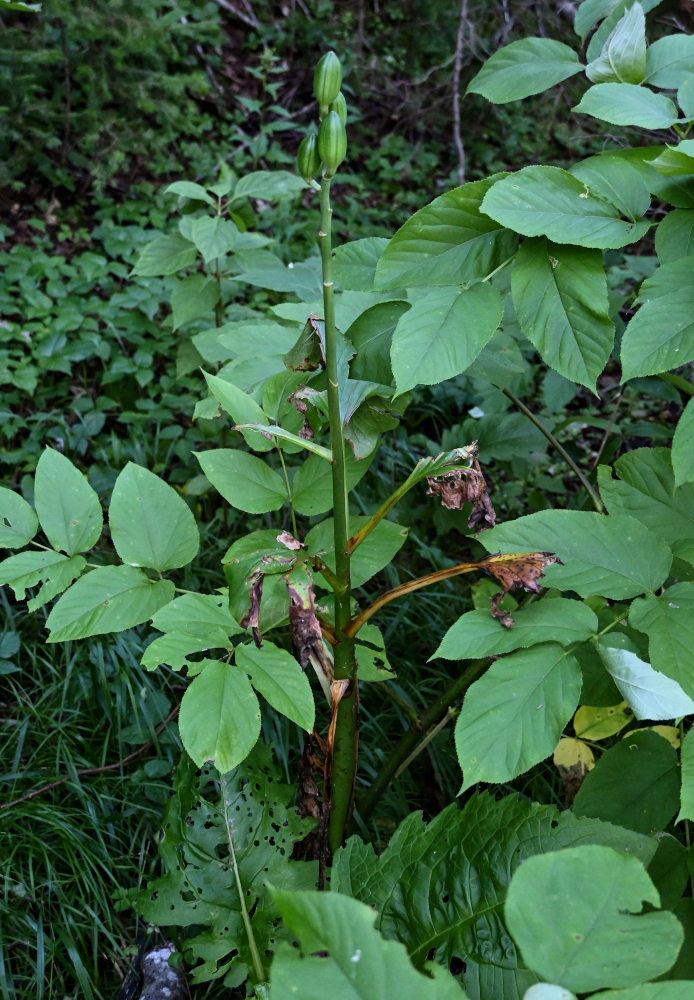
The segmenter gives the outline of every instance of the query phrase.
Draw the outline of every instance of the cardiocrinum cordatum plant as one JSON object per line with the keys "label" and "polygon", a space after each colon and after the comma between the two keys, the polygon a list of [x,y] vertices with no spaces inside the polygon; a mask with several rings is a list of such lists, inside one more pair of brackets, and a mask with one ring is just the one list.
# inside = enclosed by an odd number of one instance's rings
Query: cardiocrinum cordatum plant
{"label": "cardiocrinum cordatum plant", "polygon": [[[694,929],[688,823],[694,818],[694,743],[686,719],[694,710],[694,396],[689,367],[694,357],[694,140],[687,138],[694,112],[694,37],[672,32],[648,45],[645,15],[659,3],[585,0],[574,18],[580,52],[547,37],[515,41],[490,56],[468,89],[498,103],[525,98],[583,72],[589,83],[575,113],[656,134],[650,145],[616,145],[565,170],[541,164],[467,183],[432,200],[389,239],[365,238],[333,249],[331,192],[348,149],[341,63],[332,51],[320,58],[314,80],[320,125],[300,143],[299,174],[319,205],[318,256],[289,268],[247,231],[238,210],[244,195],[272,199],[297,190],[290,174],[260,172],[208,188],[182,181],[171,187],[188,209],[177,231],[145,249],[135,273],[170,274],[188,270],[189,315],[214,307],[218,326],[194,337],[209,392],[197,415],[227,423],[228,442],[197,454],[203,473],[229,505],[264,525],[230,541],[218,587],[206,595],[177,590],[175,572],[195,558],[200,543],[195,519],[182,495],[146,469],[131,463],[118,476],[107,511],[110,540],[121,563],[86,562],[102,533],[102,508],[92,488],[66,456],[47,448],[37,466],[32,504],[7,488],[1,492],[0,544],[19,551],[0,564],[0,577],[18,596],[41,583],[30,610],[57,599],[46,620],[51,643],[152,623],[159,634],[144,650],[143,663],[187,672],[178,725],[185,750],[159,837],[165,873],[129,901],[151,923],[188,928],[179,943],[198,983],[215,978],[262,996],[380,998],[390,993],[483,1000],[553,1000],[593,994],[605,1000],[688,1000],[694,989]],[[363,831],[387,785],[463,699],[454,730],[465,804],[452,804],[427,824],[417,812],[404,819],[381,854],[352,832],[358,762],[359,698],[393,677],[378,620],[384,605],[432,583],[468,574],[491,576],[486,606],[464,611],[442,638],[432,636],[431,655],[455,663],[450,685],[384,758],[382,769],[355,803]],[[558,393],[598,395],[606,367],[637,387],[658,384],[682,413],[670,446],[636,447],[593,474],[520,399],[540,358]],[[478,430],[425,456],[372,509],[356,514],[352,491],[379,464],[379,440],[403,417],[411,390],[463,376],[484,388],[487,409],[463,425]],[[483,472],[485,438],[514,419],[531,421],[537,448],[551,448],[578,484],[571,509],[546,509],[498,524]],[[409,531],[392,518],[410,490],[459,514],[488,555],[455,562],[359,602],[355,592],[392,562]],[[284,715],[304,732],[298,800],[261,744],[261,711]],[[552,756],[574,808],[535,804],[502,786]],[[223,277],[291,295],[266,313],[224,323]]]}

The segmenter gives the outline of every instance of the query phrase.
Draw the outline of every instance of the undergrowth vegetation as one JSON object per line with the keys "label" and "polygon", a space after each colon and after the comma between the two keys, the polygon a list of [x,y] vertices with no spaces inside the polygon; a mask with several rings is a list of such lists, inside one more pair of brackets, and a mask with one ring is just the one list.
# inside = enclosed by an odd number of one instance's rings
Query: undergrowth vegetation
{"label": "undergrowth vegetation", "polygon": [[1,0],[3,102],[0,319],[0,538],[2,718],[0,998],[137,996],[140,961],[151,942],[173,939],[193,997],[383,997],[385,993],[478,1000],[688,1000],[694,987],[691,822],[694,818],[694,672],[694,533],[692,243],[694,228],[694,50],[691,15],[673,3],[585,0],[584,4],[517,3],[293,4],[128,0],[90,6],[53,0],[42,8]]}

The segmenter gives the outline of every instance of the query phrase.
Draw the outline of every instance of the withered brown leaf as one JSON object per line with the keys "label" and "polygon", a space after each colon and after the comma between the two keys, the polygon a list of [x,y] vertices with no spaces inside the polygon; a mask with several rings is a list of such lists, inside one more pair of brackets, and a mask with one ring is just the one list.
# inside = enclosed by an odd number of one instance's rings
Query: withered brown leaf
{"label": "withered brown leaf", "polygon": [[248,582],[250,586],[250,602],[249,609],[240,621],[241,628],[251,628],[255,644],[259,649],[262,645],[262,640],[259,629],[259,620],[260,604],[262,595],[264,575],[260,569],[256,569],[248,578]]}
{"label": "withered brown leaf", "polygon": [[291,637],[302,668],[306,668],[311,653],[318,647],[322,647],[322,637],[321,628],[315,613],[315,602],[313,578],[309,568],[305,563],[299,563],[282,579],[286,586],[290,598],[289,617]]}
{"label": "withered brown leaf", "polygon": [[552,552],[526,552],[509,554],[494,554],[483,560],[482,567],[500,582],[505,592],[517,587],[522,587],[528,592],[540,593],[540,586],[537,580],[542,577],[547,566],[562,561]]}
{"label": "withered brown leaf", "polygon": [[442,475],[427,478],[428,487],[427,494],[440,497],[442,506],[454,510],[462,509],[464,504],[471,501],[473,505],[468,524],[469,529],[477,529],[477,533],[487,528],[493,527],[496,522],[496,515],[488,493],[487,486],[478,460],[475,454],[470,468],[453,470]]}

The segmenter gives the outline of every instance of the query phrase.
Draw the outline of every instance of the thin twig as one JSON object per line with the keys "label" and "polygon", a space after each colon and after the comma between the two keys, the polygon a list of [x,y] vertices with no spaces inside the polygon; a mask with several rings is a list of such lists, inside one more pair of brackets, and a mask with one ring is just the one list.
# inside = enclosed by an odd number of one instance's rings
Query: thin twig
{"label": "thin twig", "polygon": [[[119,769],[140,757],[154,744],[154,738],[151,738],[134,751],[117,762],[107,765],[97,767],[78,769],[75,774],[79,777],[106,772]],[[49,783],[18,798],[4,803],[0,803],[0,809],[8,808],[37,797],[71,780],[71,776],[66,776]],[[180,705],[177,705],[169,714],[165,720],[155,729],[155,736],[159,735],[178,713]]]}
{"label": "thin twig", "polygon": [[249,3],[245,2],[243,4],[248,13],[244,13],[227,0],[215,0],[216,3],[225,10],[229,12],[249,26],[255,29],[259,29],[260,25]]}
{"label": "thin twig", "polygon": [[453,75],[453,131],[455,144],[458,155],[458,184],[463,185],[465,178],[465,151],[461,134],[460,92],[463,58],[463,49],[468,10],[468,0],[461,0],[461,4],[455,53],[455,61]]}

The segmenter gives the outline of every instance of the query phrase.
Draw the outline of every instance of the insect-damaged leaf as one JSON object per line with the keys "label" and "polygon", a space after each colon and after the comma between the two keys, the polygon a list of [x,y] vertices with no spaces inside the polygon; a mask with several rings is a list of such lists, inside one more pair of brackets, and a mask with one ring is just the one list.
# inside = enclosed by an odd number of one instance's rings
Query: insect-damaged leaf
{"label": "insect-damaged leaf", "polygon": [[428,487],[427,495],[440,496],[442,506],[452,510],[461,509],[466,502],[472,501],[472,510],[467,524],[470,529],[477,528],[479,532],[496,524],[496,515],[487,490],[487,486],[476,454],[470,468],[453,470],[442,475],[427,478]]}
{"label": "insect-damaged leaf", "polygon": [[315,613],[313,577],[308,567],[304,563],[294,566],[289,573],[282,577],[289,595],[289,617],[292,640],[302,668],[306,668],[311,653],[318,645],[322,646],[322,635],[320,625]]}

